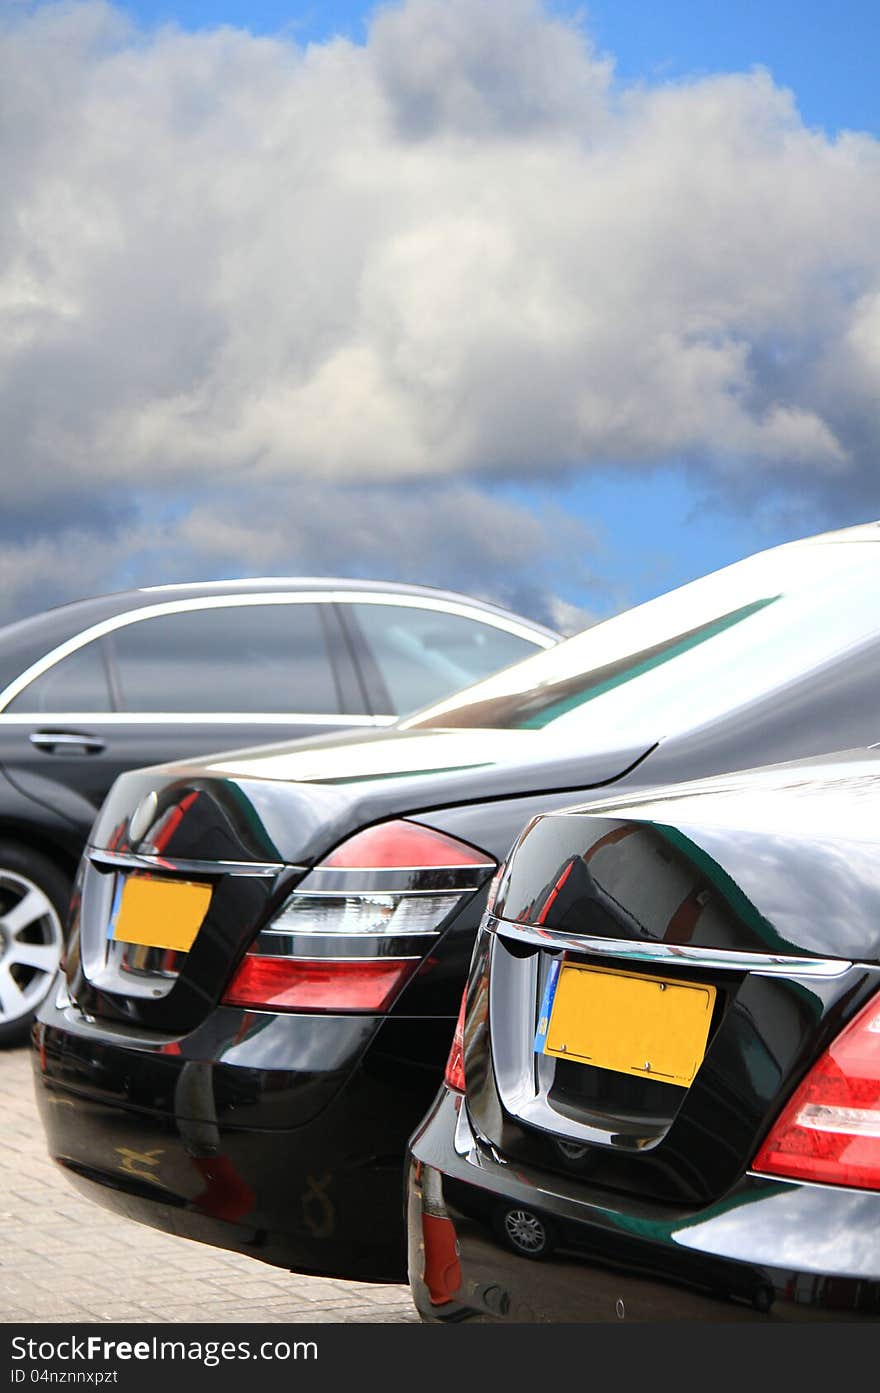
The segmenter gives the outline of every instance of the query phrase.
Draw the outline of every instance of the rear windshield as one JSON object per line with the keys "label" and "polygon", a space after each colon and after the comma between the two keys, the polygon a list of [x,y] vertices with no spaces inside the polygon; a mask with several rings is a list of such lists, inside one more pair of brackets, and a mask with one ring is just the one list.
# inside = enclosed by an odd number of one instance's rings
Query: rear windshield
{"label": "rear windshield", "polygon": [[880,547],[865,544],[795,545],[755,556],[621,614],[400,723],[407,729],[477,727],[539,730],[551,727],[557,735],[591,721],[598,735],[619,731],[659,738],[754,699],[877,632],[880,609]]}

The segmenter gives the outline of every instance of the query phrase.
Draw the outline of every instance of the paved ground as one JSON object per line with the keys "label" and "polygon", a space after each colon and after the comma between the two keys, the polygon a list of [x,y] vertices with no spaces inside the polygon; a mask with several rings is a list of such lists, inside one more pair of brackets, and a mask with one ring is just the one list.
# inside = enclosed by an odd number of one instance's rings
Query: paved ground
{"label": "paved ground", "polygon": [[369,1284],[296,1276],[249,1258],[170,1236],[108,1213],[76,1194],[48,1158],[34,1102],[28,1049],[0,1050],[0,1321],[88,1322],[265,1321],[278,1323],[304,1321],[410,1322],[417,1320],[406,1286]]}

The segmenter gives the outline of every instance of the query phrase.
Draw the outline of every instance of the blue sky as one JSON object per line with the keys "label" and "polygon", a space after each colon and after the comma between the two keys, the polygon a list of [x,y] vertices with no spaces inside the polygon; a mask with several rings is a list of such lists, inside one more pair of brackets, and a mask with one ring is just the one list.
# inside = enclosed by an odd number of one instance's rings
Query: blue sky
{"label": "blue sky", "polygon": [[[874,0],[849,0],[830,6],[826,0],[737,0],[732,5],[715,0],[595,0],[585,4],[555,3],[551,8],[558,14],[582,18],[599,48],[613,55],[621,82],[671,80],[697,75],[746,70],[758,64],[769,68],[779,83],[793,89],[805,121],[833,130],[847,127],[877,132],[880,127],[876,66],[878,15]],[[189,30],[228,24],[266,35],[286,30],[300,42],[319,41],[337,33],[363,43],[369,16],[377,6],[346,0],[293,4],[284,0],[128,0],[122,7],[140,23],[150,25],[173,22]]]}
{"label": "blue sky", "polygon": [[[200,575],[318,570],[391,575],[485,593],[552,619],[554,597],[591,615],[607,614],[767,545],[880,515],[876,476],[880,261],[869,228],[877,210],[876,6],[864,3],[597,0],[584,5],[517,0],[414,0],[384,8],[354,3],[286,4],[273,0],[129,0],[118,5],[140,32],[112,32],[107,4],[16,1],[6,38],[10,74],[31,73],[6,130],[8,213],[28,232],[0,307],[13,304],[8,411],[23,463],[7,467],[6,525],[0,525],[0,575],[13,613],[90,589]],[[349,37],[363,56],[333,57],[333,36]],[[517,170],[536,170],[542,186],[530,202]],[[221,25],[237,31],[220,47],[209,37]],[[184,32],[178,41],[156,37],[169,22]],[[314,57],[297,68],[294,44]]]}

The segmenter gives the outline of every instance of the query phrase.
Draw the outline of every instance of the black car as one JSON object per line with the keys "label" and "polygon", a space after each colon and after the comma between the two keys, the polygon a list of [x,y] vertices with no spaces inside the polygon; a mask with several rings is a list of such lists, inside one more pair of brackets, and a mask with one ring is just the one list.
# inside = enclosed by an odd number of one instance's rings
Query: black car
{"label": "black car", "polygon": [[401,1193],[405,1144],[439,1087],[474,941],[494,873],[528,819],[613,784],[616,792],[880,739],[876,677],[880,655],[880,528],[869,526],[768,551],[602,624],[390,729],[315,740],[131,772],[117,781],[95,824],[76,888],[66,983],[40,1010],[37,1088],[51,1152],[73,1181],[100,1202],[144,1221],[300,1270],[393,1280],[405,1275]]}
{"label": "black car", "polygon": [[287,579],[209,583],[124,592],[64,606],[0,629],[0,1044],[22,1037],[58,966],[64,914],[72,880],[90,825],[115,778],[125,769],[263,740],[388,724],[401,715],[556,642],[559,635],[497,607],[451,592],[413,586],[329,579]]}
{"label": "black car", "polygon": [[880,750],[767,767],[537,817],[525,830],[502,871],[479,935],[444,1086],[410,1144],[408,1221],[410,1281],[417,1307],[425,1319],[558,1321],[782,1319],[880,1317]]}

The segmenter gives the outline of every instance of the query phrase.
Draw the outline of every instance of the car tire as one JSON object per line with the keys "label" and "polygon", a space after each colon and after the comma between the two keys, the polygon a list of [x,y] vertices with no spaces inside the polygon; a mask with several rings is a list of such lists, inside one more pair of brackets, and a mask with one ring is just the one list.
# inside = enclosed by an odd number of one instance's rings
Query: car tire
{"label": "car tire", "polygon": [[556,1246],[555,1232],[548,1220],[531,1209],[521,1205],[505,1205],[498,1207],[493,1216],[493,1224],[496,1234],[510,1251],[532,1260],[543,1260],[552,1254]]}
{"label": "car tire", "polygon": [[64,946],[64,926],[71,890],[70,880],[64,872],[44,855],[14,842],[0,840],[0,1049],[26,1040],[36,1011],[49,992],[56,977]]}

